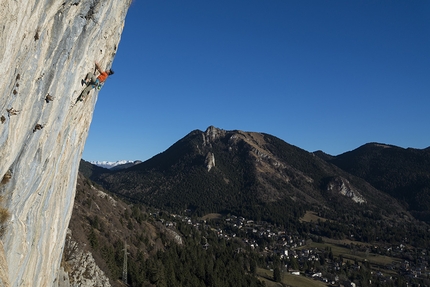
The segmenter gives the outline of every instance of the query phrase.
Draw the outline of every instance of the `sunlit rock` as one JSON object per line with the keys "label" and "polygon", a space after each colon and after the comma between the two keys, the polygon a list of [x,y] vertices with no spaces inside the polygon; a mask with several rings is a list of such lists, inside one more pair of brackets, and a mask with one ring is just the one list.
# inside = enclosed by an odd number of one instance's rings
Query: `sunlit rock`
{"label": "sunlit rock", "polygon": [[62,1],[40,0],[3,0],[0,7],[0,179],[9,174],[8,180],[0,182],[1,209],[9,215],[5,221],[1,223],[3,248],[0,252],[6,263],[0,265],[0,284],[4,286],[52,286],[58,273],[67,229],[72,210],[79,163],[87,136],[97,98],[97,91],[92,91],[85,101],[74,104],[82,89],[81,80],[87,72],[94,71],[94,62],[98,60],[103,69],[110,68],[118,46],[123,28],[125,16],[131,0],[118,1],[108,0],[66,0]]}

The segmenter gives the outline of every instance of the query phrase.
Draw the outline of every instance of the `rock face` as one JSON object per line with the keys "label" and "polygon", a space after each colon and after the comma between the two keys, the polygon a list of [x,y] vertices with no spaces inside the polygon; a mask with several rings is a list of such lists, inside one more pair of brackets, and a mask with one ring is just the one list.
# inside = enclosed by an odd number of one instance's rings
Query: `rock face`
{"label": "rock face", "polygon": [[1,208],[9,219],[1,223],[3,248],[0,252],[7,264],[0,264],[0,284],[4,286],[53,286],[58,273],[67,229],[73,205],[78,168],[97,98],[97,91],[92,91],[85,102],[79,102],[73,106],[82,89],[80,82],[87,72],[94,72],[94,61],[98,61],[103,69],[110,68],[117,49],[124,24],[124,20],[131,0],[118,1],[110,0],[3,0],[0,9],[0,128],[0,184]]}
{"label": "rock face", "polygon": [[349,181],[339,176],[338,176],[331,179],[327,186],[327,190],[336,192],[346,197],[351,198],[354,202],[359,203],[366,203],[366,201],[362,195],[357,191],[353,188]]}
{"label": "rock face", "polygon": [[213,126],[209,126],[205,132],[205,133],[202,134],[203,138],[203,145],[206,146],[210,146],[212,142],[221,137],[225,136],[226,132],[225,130],[219,129]]}
{"label": "rock face", "polygon": [[[82,250],[77,242],[73,241],[71,237],[71,231],[69,230],[67,235],[66,242],[65,252],[68,258],[66,258],[66,263],[69,270],[69,274],[67,274],[68,280],[63,280],[69,282],[71,286],[80,286],[82,287],[91,286],[110,287],[111,285],[108,278],[106,277],[104,273],[97,265],[92,255],[89,251]],[[60,283],[61,275],[58,281]],[[61,284],[57,287],[62,287]]]}
{"label": "rock face", "polygon": [[208,152],[208,153],[205,159],[205,164],[207,168],[208,172],[213,168],[211,167],[215,167],[215,157],[213,153],[212,152]]}

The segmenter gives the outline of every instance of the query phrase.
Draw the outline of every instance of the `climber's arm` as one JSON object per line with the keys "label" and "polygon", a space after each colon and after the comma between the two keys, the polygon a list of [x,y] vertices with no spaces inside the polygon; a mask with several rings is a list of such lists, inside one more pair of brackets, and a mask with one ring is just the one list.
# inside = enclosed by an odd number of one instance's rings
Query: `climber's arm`
{"label": "climber's arm", "polygon": [[96,69],[98,70],[100,74],[103,73],[103,72],[100,66],[96,61],[95,63]]}

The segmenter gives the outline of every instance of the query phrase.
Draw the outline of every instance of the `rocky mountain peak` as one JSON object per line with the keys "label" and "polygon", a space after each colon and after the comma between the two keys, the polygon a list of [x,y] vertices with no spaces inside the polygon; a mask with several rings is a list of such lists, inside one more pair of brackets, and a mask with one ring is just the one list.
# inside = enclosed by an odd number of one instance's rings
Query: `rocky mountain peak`
{"label": "rocky mountain peak", "polygon": [[209,126],[203,134],[203,144],[204,146],[208,146],[215,140],[221,137],[225,136],[226,132],[225,130],[220,129],[213,126]]}

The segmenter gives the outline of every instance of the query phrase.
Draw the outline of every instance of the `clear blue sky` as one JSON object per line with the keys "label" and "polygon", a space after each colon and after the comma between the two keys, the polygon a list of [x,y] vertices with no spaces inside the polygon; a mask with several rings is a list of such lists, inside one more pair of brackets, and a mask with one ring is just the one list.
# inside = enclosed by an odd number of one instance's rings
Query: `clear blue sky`
{"label": "clear blue sky", "polygon": [[358,1],[216,0],[135,0],[129,10],[119,48],[112,67],[116,72],[107,81],[100,93],[83,156],[84,160],[146,160],[163,151],[194,129],[204,130],[210,125],[227,130],[238,130],[269,133],[308,151],[320,150],[335,155],[354,149],[367,142],[379,142],[403,147],[426,148],[430,143],[430,1]]}

